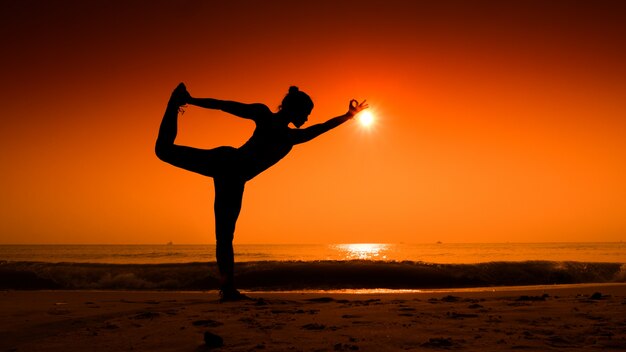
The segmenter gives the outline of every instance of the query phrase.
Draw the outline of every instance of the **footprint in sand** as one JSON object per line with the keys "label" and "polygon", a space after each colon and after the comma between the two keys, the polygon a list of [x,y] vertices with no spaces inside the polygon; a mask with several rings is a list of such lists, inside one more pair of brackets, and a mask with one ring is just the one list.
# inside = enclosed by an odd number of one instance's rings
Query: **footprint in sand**
{"label": "footprint in sand", "polygon": [[208,319],[203,319],[205,320],[197,320],[192,322],[193,327],[194,326],[203,327],[216,327],[221,326],[224,324],[221,322]]}
{"label": "footprint in sand", "polygon": [[311,323],[304,325],[300,328],[307,330],[323,330],[327,327],[325,325],[316,323]]}
{"label": "footprint in sand", "polygon": [[429,338],[429,340],[421,344],[422,347],[431,348],[435,348],[439,349],[442,348],[447,349],[455,347],[461,347],[465,340],[454,340],[450,337],[445,338]]}
{"label": "footprint in sand", "polygon": [[161,316],[161,314],[157,312],[146,311],[146,312],[139,313],[135,315],[132,319],[148,319],[153,320],[151,319],[157,318]]}

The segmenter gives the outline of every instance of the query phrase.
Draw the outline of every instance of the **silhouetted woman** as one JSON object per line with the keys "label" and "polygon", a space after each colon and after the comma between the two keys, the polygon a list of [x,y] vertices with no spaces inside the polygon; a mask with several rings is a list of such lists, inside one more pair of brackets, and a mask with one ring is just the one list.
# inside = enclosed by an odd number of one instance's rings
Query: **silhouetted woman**
{"label": "silhouetted woman", "polygon": [[[216,258],[221,277],[220,297],[224,301],[238,300],[247,298],[236,290],[234,284],[234,265],[233,240],[236,222],[240,212],[245,183],[280,160],[288,154],[294,145],[309,141],[351,119],[359,112],[368,107],[365,102],[350,101],[347,113],[304,129],[298,129],[305,123],[313,108],[313,103],[309,96],[294,86],[290,87],[277,112],[273,112],[264,104],[250,104],[206,98],[193,98],[182,83],[176,87],[171,96],[161,123],[155,149],[158,158],[175,166],[213,178],[215,189],[215,200],[214,204],[216,235]],[[236,116],[254,121],[256,125],[253,135],[244,145],[238,148],[226,146],[205,150],[174,144],[177,133],[177,120],[180,107],[186,104],[190,104],[205,108],[221,110]],[[288,127],[289,123],[293,124],[297,129]]]}

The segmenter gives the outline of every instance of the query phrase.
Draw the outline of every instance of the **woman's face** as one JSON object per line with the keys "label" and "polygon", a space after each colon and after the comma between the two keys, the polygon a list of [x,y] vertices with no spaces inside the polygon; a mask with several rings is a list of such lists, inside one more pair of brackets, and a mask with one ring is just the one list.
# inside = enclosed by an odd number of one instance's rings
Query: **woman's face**
{"label": "woman's face", "polygon": [[290,112],[291,120],[295,127],[299,128],[307,121],[312,109],[308,108],[304,108],[294,109],[294,110]]}

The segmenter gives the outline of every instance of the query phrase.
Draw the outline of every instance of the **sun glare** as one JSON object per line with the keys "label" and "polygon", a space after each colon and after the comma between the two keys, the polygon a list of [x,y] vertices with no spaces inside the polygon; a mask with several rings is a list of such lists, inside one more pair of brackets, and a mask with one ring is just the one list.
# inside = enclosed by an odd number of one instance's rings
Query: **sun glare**
{"label": "sun glare", "polygon": [[360,124],[364,127],[369,127],[373,124],[375,120],[374,116],[372,112],[368,110],[363,110],[365,111],[360,112],[358,117]]}
{"label": "sun glare", "polygon": [[356,259],[367,260],[383,260],[387,258],[384,253],[388,250],[388,245],[384,244],[368,243],[354,243],[352,244],[340,244],[335,246],[335,248],[344,253],[345,259],[350,260]]}

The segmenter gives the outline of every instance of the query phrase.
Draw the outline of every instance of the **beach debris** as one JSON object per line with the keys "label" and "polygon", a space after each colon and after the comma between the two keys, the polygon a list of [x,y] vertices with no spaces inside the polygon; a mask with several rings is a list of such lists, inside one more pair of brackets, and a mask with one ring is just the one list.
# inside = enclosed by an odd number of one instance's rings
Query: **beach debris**
{"label": "beach debris", "polygon": [[210,327],[216,327],[221,326],[224,324],[221,322],[208,319],[203,319],[205,320],[197,320],[191,323],[195,326]]}
{"label": "beach debris", "polygon": [[204,334],[204,339],[205,345],[209,348],[215,348],[222,347],[223,345],[223,338],[220,336],[207,331]]}

